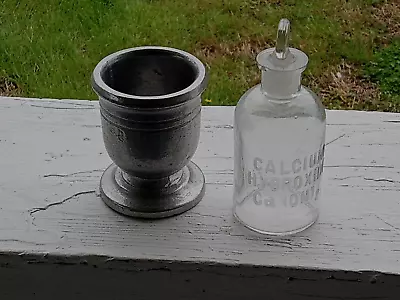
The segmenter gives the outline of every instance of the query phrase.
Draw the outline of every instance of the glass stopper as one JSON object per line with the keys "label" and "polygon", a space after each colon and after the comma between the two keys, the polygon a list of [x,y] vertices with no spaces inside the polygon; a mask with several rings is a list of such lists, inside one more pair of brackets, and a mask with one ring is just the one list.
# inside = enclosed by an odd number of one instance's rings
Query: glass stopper
{"label": "glass stopper", "polygon": [[287,19],[281,19],[278,26],[276,43],[275,52],[277,58],[282,60],[286,58],[288,54],[289,50],[288,43],[289,45],[290,31],[290,21]]}

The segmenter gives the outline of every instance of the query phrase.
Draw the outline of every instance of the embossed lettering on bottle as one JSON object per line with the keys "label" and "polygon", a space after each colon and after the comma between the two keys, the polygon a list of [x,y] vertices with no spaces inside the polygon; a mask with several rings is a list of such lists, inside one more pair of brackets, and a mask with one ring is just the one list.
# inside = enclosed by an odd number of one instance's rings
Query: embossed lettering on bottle
{"label": "embossed lettering on bottle", "polygon": [[324,155],[325,145],[321,145],[320,149],[302,158],[296,158],[290,161],[267,159],[256,157],[252,158],[253,164],[243,170],[244,181],[246,186],[243,189],[249,192],[239,201],[238,205],[242,205],[245,200],[252,199],[256,205],[264,205],[268,207],[274,207],[281,204],[285,207],[289,207],[293,208],[299,205],[305,205],[309,207],[313,207],[312,202],[317,200],[319,192],[319,183],[323,170]]}

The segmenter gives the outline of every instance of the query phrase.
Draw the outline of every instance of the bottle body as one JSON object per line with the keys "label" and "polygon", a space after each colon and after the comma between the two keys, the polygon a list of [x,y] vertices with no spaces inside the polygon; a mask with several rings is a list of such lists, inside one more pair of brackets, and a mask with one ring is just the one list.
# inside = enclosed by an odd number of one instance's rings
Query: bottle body
{"label": "bottle body", "polygon": [[310,226],[315,222],[318,216],[319,198],[324,159],[326,122],[325,109],[317,96],[309,90],[301,86],[296,94],[286,99],[275,99],[264,92],[261,85],[257,85],[245,93],[239,101],[235,109],[234,126],[234,199],[233,208],[235,217],[248,228],[261,233],[275,235],[285,235],[301,231]]}

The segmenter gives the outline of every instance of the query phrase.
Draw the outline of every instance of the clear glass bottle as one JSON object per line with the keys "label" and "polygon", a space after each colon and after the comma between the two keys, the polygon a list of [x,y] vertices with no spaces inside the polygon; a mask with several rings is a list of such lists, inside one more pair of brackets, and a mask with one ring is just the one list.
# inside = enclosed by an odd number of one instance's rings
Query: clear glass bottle
{"label": "clear glass bottle", "polygon": [[324,159],[326,122],[325,109],[317,95],[307,88],[301,85],[301,75],[308,63],[308,56],[300,50],[288,47],[290,31],[290,21],[283,18],[278,25],[276,47],[264,50],[257,55],[257,62],[262,72],[261,83],[248,90],[240,99],[235,109],[234,124],[234,215],[245,226],[260,233],[272,235],[285,235],[299,232],[311,226],[317,220],[319,209],[319,198]]}

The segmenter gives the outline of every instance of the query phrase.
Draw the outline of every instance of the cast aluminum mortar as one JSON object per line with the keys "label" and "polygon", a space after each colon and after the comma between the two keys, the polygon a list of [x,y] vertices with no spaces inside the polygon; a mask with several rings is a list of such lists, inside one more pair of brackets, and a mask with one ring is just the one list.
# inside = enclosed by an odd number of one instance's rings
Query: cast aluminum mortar
{"label": "cast aluminum mortar", "polygon": [[134,217],[147,218],[162,218],[179,214],[192,208],[202,199],[205,191],[205,182],[203,172],[191,160],[198,146],[200,131],[201,96],[207,85],[207,72],[201,61],[189,53],[173,48],[149,46],[121,50],[108,56],[98,63],[92,74],[92,86],[99,98],[103,138],[106,150],[113,163],[105,170],[100,181],[100,189],[101,197],[108,206],[120,213]]}

